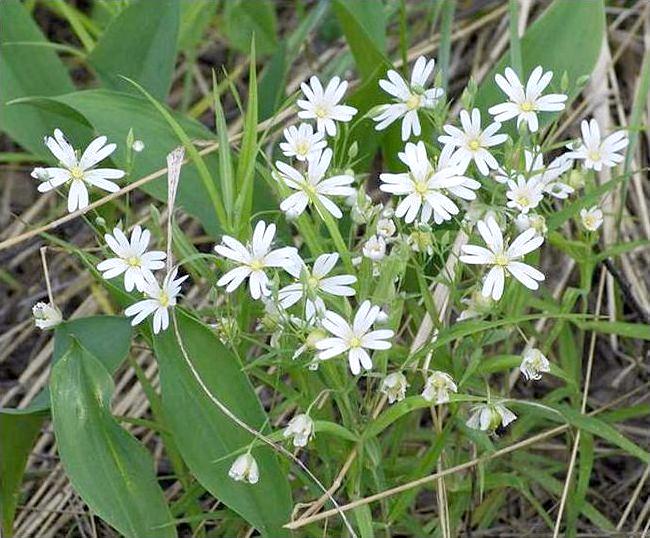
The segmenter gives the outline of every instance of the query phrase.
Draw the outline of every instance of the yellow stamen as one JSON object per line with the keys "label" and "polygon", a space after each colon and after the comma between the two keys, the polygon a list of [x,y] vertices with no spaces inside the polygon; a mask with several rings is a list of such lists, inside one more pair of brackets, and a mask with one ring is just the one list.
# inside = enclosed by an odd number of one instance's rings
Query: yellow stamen
{"label": "yellow stamen", "polygon": [[315,113],[317,117],[322,119],[328,115],[328,112],[326,108],[321,105],[317,105],[315,109]]}
{"label": "yellow stamen", "polygon": [[427,194],[429,190],[428,183],[424,181],[414,182],[414,189],[416,193],[423,197]]}
{"label": "yellow stamen", "polygon": [[319,284],[319,280],[318,278],[314,276],[310,276],[307,281],[308,287],[313,290],[317,289]]}
{"label": "yellow stamen", "polygon": [[599,151],[592,151],[588,153],[588,158],[592,161],[596,162],[601,160],[601,155]]}
{"label": "yellow stamen", "polygon": [[530,205],[530,201],[528,197],[525,195],[519,195],[516,200],[519,205],[523,207],[526,207]]}
{"label": "yellow stamen", "polygon": [[481,146],[480,141],[476,139],[473,139],[469,141],[468,146],[471,151],[476,151],[481,148]]}
{"label": "yellow stamen", "polygon": [[409,98],[407,100],[405,104],[409,110],[413,110],[419,108],[420,106],[421,100],[421,96],[416,94],[411,94]]}
{"label": "yellow stamen", "polygon": [[520,107],[521,111],[526,112],[531,112],[535,110],[535,108],[534,104],[528,101],[526,101],[522,103],[521,102]]}
{"label": "yellow stamen", "polygon": [[507,267],[509,260],[507,256],[502,253],[495,256],[494,264],[498,266],[505,267]]}
{"label": "yellow stamen", "polygon": [[349,341],[350,348],[357,348],[361,347],[362,344],[361,339],[355,336]]}
{"label": "yellow stamen", "polygon": [[254,271],[259,271],[263,269],[264,268],[264,264],[261,260],[257,259],[254,260],[249,263],[249,267]]}
{"label": "yellow stamen", "polygon": [[170,303],[170,299],[166,292],[161,292],[161,293],[159,297],[159,302],[162,307],[168,307]]}
{"label": "yellow stamen", "polygon": [[79,180],[83,179],[84,175],[84,170],[81,168],[77,166],[70,168],[70,174],[73,180]]}
{"label": "yellow stamen", "polygon": [[132,267],[139,267],[141,264],[140,259],[136,257],[131,257],[126,260],[128,265]]}
{"label": "yellow stamen", "polygon": [[302,141],[296,145],[296,152],[298,155],[305,156],[307,155],[309,149],[309,145],[306,142]]}

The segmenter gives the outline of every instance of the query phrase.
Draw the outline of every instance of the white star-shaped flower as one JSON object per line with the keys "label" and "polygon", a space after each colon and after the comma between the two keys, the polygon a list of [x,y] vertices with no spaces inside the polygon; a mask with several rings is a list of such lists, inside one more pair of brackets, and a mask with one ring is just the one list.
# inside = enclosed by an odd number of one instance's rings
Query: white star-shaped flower
{"label": "white star-shaped flower", "polygon": [[484,431],[492,432],[500,426],[505,428],[518,417],[511,411],[501,404],[481,404],[474,407],[470,416],[466,423],[467,426],[473,429],[478,429]]}
{"label": "white star-shaped flower", "polygon": [[509,67],[505,68],[505,77],[500,74],[495,75],[495,82],[507,96],[509,101],[491,107],[488,112],[493,115],[496,122],[503,122],[517,117],[517,127],[525,122],[531,132],[537,132],[539,126],[537,112],[552,112],[564,110],[567,96],[563,94],[555,94],[541,95],[549,84],[553,76],[552,71],[544,72],[541,66],[537,66],[532,72],[526,84],[525,88],[514,70]]}
{"label": "white star-shaped flower", "polygon": [[177,279],[178,268],[175,268],[165,276],[161,287],[155,279],[147,282],[144,292],[147,296],[146,299],[139,301],[125,309],[125,315],[128,317],[134,316],[131,322],[133,326],[137,325],[150,315],[153,314],[153,331],[156,334],[167,329],[169,325],[169,309],[176,305],[176,299],[181,290],[181,284],[189,277],[186,275]]}
{"label": "white star-shaped flower", "polygon": [[433,108],[438,100],[445,94],[441,88],[435,88],[426,89],[428,80],[434,70],[435,64],[434,58],[428,61],[424,56],[420,56],[415,62],[411,75],[410,85],[395,70],[390,70],[386,73],[389,80],[380,79],[379,84],[382,89],[395,98],[395,103],[387,104],[382,106],[378,115],[373,118],[377,123],[376,130],[383,130],[400,118],[403,118],[401,131],[402,141],[407,141],[411,135],[419,136],[421,132],[421,127],[418,115],[418,111],[423,108]]}
{"label": "white star-shaped flower", "polygon": [[284,130],[284,134],[285,142],[278,144],[286,157],[294,157],[300,161],[304,161],[313,154],[319,153],[326,148],[327,143],[324,139],[324,133],[320,132],[314,132],[312,125],[305,123],[301,123],[298,127],[290,126]]}
{"label": "white star-shaped flower", "polygon": [[311,272],[307,267],[303,267],[300,281],[293,283],[279,290],[279,296],[280,306],[285,309],[289,308],[304,298],[305,302],[305,318],[307,322],[313,322],[314,318],[322,316],[325,311],[325,304],[320,295],[325,294],[345,297],[354,295],[355,291],[350,285],[356,283],[357,279],[354,275],[347,275],[326,276],[331,272],[338,261],[339,253],[322,254],[315,260]]}
{"label": "white star-shaped flower", "polygon": [[531,228],[520,234],[509,246],[505,245],[501,230],[493,217],[489,216],[485,221],[478,221],[477,228],[488,248],[481,247],[476,245],[465,245],[461,248],[464,254],[459,257],[461,261],[468,264],[488,265],[492,267],[487,274],[483,283],[482,294],[486,297],[491,297],[495,301],[500,299],[503,293],[506,275],[511,275],[529,289],[536,290],[539,286],[538,282],[546,279],[542,272],[518,260],[524,256],[540,247],[544,241],[543,237],[537,234],[535,230]]}
{"label": "white star-shaped flower", "polygon": [[251,243],[245,246],[234,238],[226,235],[222,236],[222,244],[213,247],[219,255],[236,262],[240,265],[224,274],[217,282],[217,286],[226,286],[226,292],[231,293],[247,278],[249,279],[249,289],[253,299],[259,299],[270,294],[268,287],[269,279],[265,272],[266,268],[282,268],[296,278],[300,272],[301,263],[296,247],[287,247],[271,250],[271,245],[275,236],[276,228],[275,224],[266,225],[265,221],[259,221],[254,230]]}
{"label": "white star-shaped flower", "polygon": [[124,273],[124,286],[126,291],[131,292],[134,287],[139,291],[144,292],[148,282],[156,281],[152,271],[164,268],[165,252],[161,251],[146,252],[150,239],[150,232],[141,228],[140,226],[135,226],[132,231],[130,241],[118,227],[113,230],[113,235],[105,234],[105,239],[108,245],[117,256],[103,261],[97,265],[97,269],[101,272],[104,279],[112,279]]}
{"label": "white star-shaped flower", "polygon": [[308,84],[302,83],[301,88],[306,99],[297,100],[298,107],[302,109],[297,114],[302,119],[316,119],[318,132],[326,132],[330,136],[336,136],[336,121],[349,122],[357,112],[356,108],[346,105],[339,104],[344,95],[348,85],[347,81],[341,81],[338,76],[333,77],[324,90],[320,81],[316,76],[312,76]]}
{"label": "white star-shaped flower", "polygon": [[281,202],[280,209],[289,215],[295,217],[303,213],[309,203],[314,203],[316,199],[324,208],[336,218],[342,218],[342,210],[328,197],[335,196],[352,196],[355,192],[354,188],[350,186],[354,181],[354,177],[346,174],[341,174],[324,179],[331,162],[333,153],[331,149],[327,148],[323,152],[309,156],[306,172],[302,172],[291,166],[280,161],[275,162],[278,172],[277,176],[290,188],[296,191]]}
{"label": "white star-shaped flower", "polygon": [[543,373],[550,372],[550,364],[548,360],[539,349],[535,348],[527,349],[523,355],[519,370],[527,381],[531,380],[535,381],[541,379]]}
{"label": "white star-shaped flower", "polygon": [[119,186],[110,180],[124,178],[125,172],[121,170],[109,168],[92,168],[97,164],[112,154],[116,148],[115,144],[106,144],[107,137],[101,136],[93,140],[88,146],[79,160],[74,149],[65,138],[60,129],[55,129],[53,137],[45,137],[45,143],[54,156],[59,160],[61,167],[34,168],[30,176],[41,181],[37,188],[42,193],[55,189],[69,182],[70,186],[68,197],[68,209],[70,213],[88,206],[89,198],[86,183],[110,192],[115,192],[119,191]]}
{"label": "white star-shaped flower", "polygon": [[399,155],[400,159],[408,166],[409,172],[396,174],[392,173],[383,173],[379,176],[381,181],[380,190],[397,195],[407,195],[396,208],[395,215],[399,218],[404,218],[405,222],[410,223],[416,219],[421,209],[420,222],[428,222],[433,215],[436,223],[451,219],[455,215],[459,213],[459,207],[445,194],[445,189],[463,185],[466,179],[455,166],[448,166],[434,170],[428,159],[424,144],[421,140],[418,144],[407,143],[404,152]]}
{"label": "white star-shaped flower", "polygon": [[229,470],[229,477],[235,481],[244,481],[250,484],[256,484],[259,480],[259,467],[254,457],[250,453],[246,453],[239,456],[234,462]]}
{"label": "white star-shaped flower", "polygon": [[603,222],[603,212],[598,206],[594,206],[589,209],[581,208],[580,215],[581,221],[585,229],[589,231],[594,232],[599,229]]}
{"label": "white star-shaped flower", "polygon": [[460,111],[460,119],[463,130],[451,125],[444,125],[443,128],[447,134],[438,137],[438,141],[444,144],[440,159],[457,162],[464,171],[473,159],[481,174],[488,175],[490,169],[498,169],[498,163],[488,148],[499,145],[507,140],[507,134],[496,134],[502,125],[496,121],[481,131],[481,115],[479,110],[475,108],[471,111],[471,115],[465,110]]}
{"label": "white star-shaped flower", "polygon": [[507,207],[517,209],[520,213],[525,214],[539,205],[543,198],[543,187],[538,180],[534,178],[527,180],[523,175],[519,175],[516,180],[508,180],[508,185],[509,189],[506,193],[506,197],[508,198]]}
{"label": "white star-shaped flower", "polygon": [[624,160],[624,156],[618,152],[626,148],[629,142],[627,135],[624,131],[620,130],[612,133],[602,140],[599,126],[594,118],[589,121],[585,120],[581,121],[582,144],[574,151],[569,152],[567,156],[575,159],[584,160],[584,168],[601,171],[603,167],[613,167],[620,163]]}
{"label": "white star-shaped flower", "polygon": [[322,324],[324,328],[335,336],[322,339],[316,342],[316,348],[321,351],[317,355],[318,360],[326,360],[347,352],[350,369],[354,375],[360,374],[362,365],[365,370],[372,369],[372,360],[367,350],[385,350],[391,348],[391,342],[385,341],[395,335],[392,330],[385,329],[370,331],[371,326],[375,323],[380,311],[380,307],[371,305],[370,301],[365,301],[360,305],[351,326],[345,319],[335,312],[327,311]]}
{"label": "white star-shaped flower", "polygon": [[305,447],[313,436],[314,428],[314,421],[306,414],[298,414],[291,419],[283,432],[283,437],[286,438],[292,437],[294,447]]}
{"label": "white star-shaped flower", "polygon": [[450,375],[445,372],[439,371],[434,371],[427,379],[422,394],[423,399],[438,405],[450,402],[449,393],[452,392],[457,393],[457,386]]}

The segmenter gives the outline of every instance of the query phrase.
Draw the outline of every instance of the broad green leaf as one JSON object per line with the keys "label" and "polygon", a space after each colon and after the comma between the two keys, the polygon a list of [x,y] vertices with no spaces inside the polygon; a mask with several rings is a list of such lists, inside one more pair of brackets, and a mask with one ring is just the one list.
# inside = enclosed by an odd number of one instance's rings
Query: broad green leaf
{"label": "broad green leaf", "polygon": [[59,454],[67,476],[76,491],[92,511],[128,538],[164,538],[177,536],[173,526],[165,526],[172,522],[172,517],[156,477],[153,459],[146,449],[117,423],[110,411],[110,401],[114,388],[112,377],[101,362],[74,341],[69,350],[53,368],[51,378],[51,403],[54,429]]}
{"label": "broad green leaf", "polygon": [[119,77],[121,75],[135,80],[158,99],[165,99],[171,82],[176,56],[177,37],[179,29],[179,0],[137,0],[124,9],[107,27],[88,59],[106,88],[125,91],[134,89]]}
{"label": "broad green leaf", "polygon": [[368,79],[375,73],[377,66],[382,64],[390,65],[385,53],[386,47],[386,22],[383,9],[383,2],[379,0],[371,0],[360,2],[346,2],[342,0],[334,0],[332,4],[334,12],[342,29],[349,47],[355,59],[356,66],[364,81]]}
{"label": "broad green leaf", "polygon": [[45,412],[38,412],[26,414],[9,409],[2,409],[0,413],[0,529],[3,536],[11,537],[15,511],[18,503],[21,483],[28,457],[34,442],[45,418]]}
{"label": "broad green leaf", "polygon": [[219,3],[212,0],[194,0],[191,2],[184,1],[180,2],[181,14],[178,41],[178,47],[181,51],[196,47],[202,39],[205,31],[212,21],[219,5]]}
{"label": "broad green leaf", "polygon": [[[127,180],[134,181],[154,172],[165,166],[166,155],[181,143],[178,137],[152,104],[145,99],[134,95],[106,90],[86,90],[53,98],[33,100],[26,103],[52,110],[78,118],[83,117],[97,132],[107,136],[111,142],[115,142],[119,146],[111,157],[117,166],[124,168],[127,164],[127,149],[124,144],[129,130],[133,128],[135,138],[145,142],[145,150],[136,155],[133,167]],[[198,218],[209,233],[217,235],[220,230],[209,195],[202,183],[195,164],[189,163],[183,166],[176,204]],[[175,118],[191,139],[214,141],[214,135],[199,123],[173,114]],[[160,200],[166,200],[167,194],[166,177],[162,177],[141,187],[144,191]],[[204,157],[209,169],[216,170],[216,157],[212,155]],[[74,140],[77,147],[90,140]],[[23,110],[28,108],[15,104],[16,109]]]}
{"label": "broad green leaf", "polygon": [[240,51],[249,53],[251,40],[254,35],[257,53],[262,56],[274,52],[278,44],[277,25],[274,3],[268,0],[228,0],[225,4],[224,18],[225,22],[223,29],[232,46]]}
{"label": "broad green leaf", "polygon": [[50,96],[74,91],[74,87],[64,66],[53,49],[47,46],[48,42],[21,2],[17,0],[2,0],[0,4],[0,20],[3,26],[0,35],[0,129],[24,148],[41,157],[53,159],[42,141],[44,136],[52,132],[54,127],[59,127],[69,135],[78,132],[84,132],[84,128],[67,119],[63,119],[48,111],[7,106],[6,102],[27,96]]}
{"label": "broad green leaf", "polygon": [[[178,443],[178,447],[191,472],[208,491],[247,520],[265,536],[273,538],[287,536],[287,531],[281,526],[289,520],[292,508],[291,495],[286,473],[282,468],[272,450],[267,447],[254,448],[252,452],[258,463],[260,472],[259,482],[253,485],[236,482],[228,478],[228,471],[235,458],[224,458],[249,445],[255,439],[225,415],[207,396],[188,367],[176,337],[173,326],[154,338],[154,350],[160,366],[162,401],[167,423]],[[212,394],[235,415],[251,427],[260,431],[266,423],[266,416],[254,391],[237,358],[223,346],[215,334],[206,326],[177,309],[176,314],[183,345],[195,369]]]}
{"label": "broad green leaf", "polygon": [[[590,74],[598,58],[605,31],[605,14],[602,0],[592,0],[584,2],[576,2],[572,0],[556,0],[527,30],[520,41],[524,76],[525,80],[536,66],[540,65],[546,70],[553,71],[554,77],[546,93],[559,89],[560,79],[566,71],[572,86],[568,91],[569,99],[573,99],[579,90],[575,83],[579,78]],[[476,106],[487,112],[488,107],[504,101],[505,97],[494,81],[494,74],[503,72],[510,61],[510,56],[507,52],[486,78],[477,95]],[[543,113],[540,117],[540,125],[547,123],[554,115]]]}
{"label": "broad green leaf", "polygon": [[[15,508],[15,503],[28,455],[42,423],[47,416],[50,405],[49,387],[40,392],[31,404],[25,409],[0,408],[0,504],[4,533],[8,535]],[[130,347],[132,329],[127,318],[108,316],[97,316],[66,321],[56,328],[54,341],[53,364],[59,361],[68,350],[74,339],[78,340],[87,349],[111,372],[115,372],[126,356]],[[8,466],[6,470],[2,467],[5,462]]]}

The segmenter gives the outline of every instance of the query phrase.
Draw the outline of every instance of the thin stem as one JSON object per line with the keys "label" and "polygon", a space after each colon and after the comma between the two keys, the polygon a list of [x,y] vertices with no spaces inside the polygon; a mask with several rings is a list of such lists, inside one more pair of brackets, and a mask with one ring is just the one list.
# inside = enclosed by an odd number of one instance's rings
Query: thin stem
{"label": "thin stem", "polygon": [[518,0],[509,0],[509,24],[510,46],[510,59],[512,67],[520,78],[523,76],[522,58],[520,40],[518,27],[519,9]]}
{"label": "thin stem", "polygon": [[54,302],[51,284],[48,267],[47,263],[46,254],[47,247],[41,247],[40,252],[43,269],[46,283],[46,287],[48,296],[49,304],[54,307]]}

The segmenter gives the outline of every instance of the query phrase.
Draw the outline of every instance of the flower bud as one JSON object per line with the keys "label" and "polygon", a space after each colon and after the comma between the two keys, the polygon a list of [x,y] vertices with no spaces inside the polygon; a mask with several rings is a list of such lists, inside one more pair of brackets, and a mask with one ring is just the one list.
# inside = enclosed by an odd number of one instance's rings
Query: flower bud
{"label": "flower bud", "polygon": [[300,414],[293,417],[288,424],[283,433],[284,438],[293,437],[293,443],[294,447],[305,447],[313,435],[314,425],[313,420],[306,414]]}
{"label": "flower bud", "polygon": [[43,330],[47,330],[55,327],[62,322],[63,318],[60,310],[55,306],[42,302],[38,302],[33,307],[32,311],[36,327],[37,327]]}
{"label": "flower bud", "polygon": [[236,481],[245,481],[251,484],[256,484],[259,479],[259,471],[257,462],[250,453],[246,453],[239,456],[232,465],[229,471],[229,477]]}
{"label": "flower bud", "polygon": [[409,386],[405,377],[401,372],[395,372],[386,376],[383,380],[379,391],[387,396],[389,405],[397,401],[402,401],[405,397],[407,387]]}

